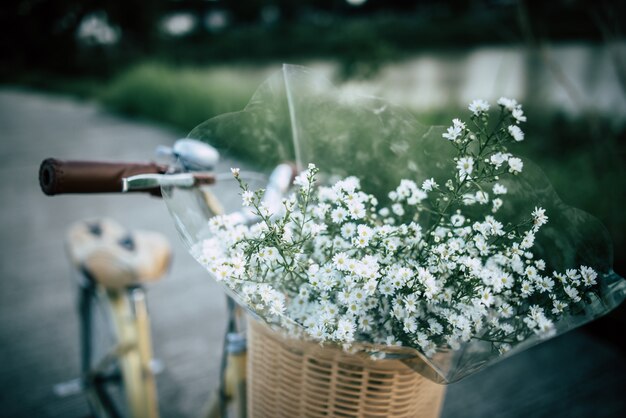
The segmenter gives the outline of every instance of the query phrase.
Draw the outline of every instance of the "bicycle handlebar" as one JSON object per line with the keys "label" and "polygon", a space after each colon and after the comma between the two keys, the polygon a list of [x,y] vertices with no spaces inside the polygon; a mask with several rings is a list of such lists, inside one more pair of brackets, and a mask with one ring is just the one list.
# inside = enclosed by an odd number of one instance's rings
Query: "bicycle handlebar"
{"label": "bicycle handlebar", "polygon": [[[123,189],[123,179],[129,177],[140,174],[164,174],[168,167],[152,163],[122,163],[87,161],[66,161],[49,158],[42,162],[39,172],[39,181],[42,191],[47,195],[52,195],[72,193],[121,193]],[[156,196],[161,196],[160,187],[152,187],[136,191],[147,192]]]}
{"label": "bicycle handlebar", "polygon": [[[42,191],[47,195],[52,195],[76,193],[82,194],[107,193],[146,192],[154,196],[161,197],[161,187],[181,187],[186,188],[212,184],[216,182],[216,176],[212,173],[166,173],[169,167],[152,163],[124,163],[89,161],[66,161],[49,158],[41,163],[39,174],[39,181]],[[281,205],[281,198],[289,188],[296,174],[295,165],[284,163],[277,166],[270,177],[263,199],[273,210],[278,211]]]}

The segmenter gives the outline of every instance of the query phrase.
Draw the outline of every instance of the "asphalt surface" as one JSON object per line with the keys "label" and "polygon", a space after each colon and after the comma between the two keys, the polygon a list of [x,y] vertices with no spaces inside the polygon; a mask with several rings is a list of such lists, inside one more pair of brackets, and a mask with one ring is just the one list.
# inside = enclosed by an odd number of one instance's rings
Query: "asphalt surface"
{"label": "asphalt surface", "polygon": [[[73,221],[90,217],[109,216],[132,228],[156,230],[166,235],[174,246],[175,257],[171,271],[163,280],[149,287],[148,300],[153,327],[154,351],[166,368],[158,377],[161,414],[165,417],[198,417],[211,390],[216,387],[224,321],[224,294],[186,252],[179,240],[165,205],[156,198],[117,195],[45,197],[39,190],[37,176],[39,163],[46,157],[143,161],[150,159],[157,144],[169,144],[184,134],[111,115],[93,104],[6,88],[0,89],[0,303],[0,417],[85,417],[89,414],[85,399],[79,395],[60,398],[53,393],[53,385],[78,376],[78,326],[75,305],[75,287],[63,246],[64,232]],[[595,339],[581,331],[574,331],[522,353],[449,387],[442,417],[626,417],[626,359],[617,347]],[[220,167],[225,170],[237,164],[227,160]]]}

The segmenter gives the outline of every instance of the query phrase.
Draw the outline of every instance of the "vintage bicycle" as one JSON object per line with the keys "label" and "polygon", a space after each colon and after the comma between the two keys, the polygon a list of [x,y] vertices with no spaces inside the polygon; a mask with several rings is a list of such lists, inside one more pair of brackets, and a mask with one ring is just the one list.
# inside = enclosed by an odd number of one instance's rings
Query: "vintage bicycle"
{"label": "vintage bicycle", "polygon": [[[155,232],[128,230],[112,219],[81,220],[70,227],[66,239],[67,252],[78,278],[81,362],[82,377],[55,386],[55,390],[60,396],[84,391],[94,415],[98,417],[154,417],[159,417],[155,376],[162,367],[152,356],[149,314],[147,309],[145,285],[166,275],[171,258],[171,248],[165,237]],[[143,192],[156,196],[165,196],[176,221],[174,204],[182,204],[177,200],[167,198],[180,193],[202,209],[202,222],[224,212],[220,195],[224,188],[233,187],[231,173],[215,173],[214,169],[220,154],[210,145],[191,139],[180,139],[171,147],[160,147],[156,153],[169,159],[169,164],[115,163],[111,162],[44,160],[40,168],[39,178],[42,191],[49,195],[73,193],[118,193]],[[246,417],[246,353],[245,322],[241,311],[231,298],[227,298],[227,331],[225,335],[219,387],[209,400],[203,414],[208,417],[226,416],[227,412],[242,417]],[[268,180],[264,199],[268,205],[276,207],[289,187],[293,176],[293,165],[281,164],[275,168]],[[244,172],[241,176],[262,185],[267,178],[261,173]],[[255,216],[248,212],[240,211],[235,214],[241,223],[255,222]]]}

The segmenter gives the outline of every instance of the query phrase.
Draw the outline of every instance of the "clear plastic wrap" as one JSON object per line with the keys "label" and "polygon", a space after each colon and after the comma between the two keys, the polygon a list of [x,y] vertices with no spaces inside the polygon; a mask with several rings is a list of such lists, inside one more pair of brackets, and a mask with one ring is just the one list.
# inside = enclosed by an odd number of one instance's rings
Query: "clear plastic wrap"
{"label": "clear plastic wrap", "polygon": [[[216,117],[201,124],[188,136],[214,144],[229,144],[248,155],[261,153],[272,156],[267,165],[286,160],[296,161],[301,168],[313,162],[320,170],[321,183],[330,183],[351,176],[358,177],[362,191],[374,194],[381,205],[391,204],[388,192],[394,190],[404,178],[420,183],[429,178],[443,187],[451,172],[456,172],[455,149],[444,140],[446,128],[422,126],[411,113],[378,98],[354,96],[337,89],[326,79],[303,67],[285,65],[282,70],[261,85],[244,110]],[[385,345],[357,331],[348,349],[372,355],[402,358],[418,372],[440,383],[454,382],[495,362],[599,317],[617,306],[626,296],[626,282],[612,271],[612,247],[607,231],[597,219],[582,211],[568,206],[561,201],[541,170],[530,161],[523,159],[523,172],[497,181],[509,191],[495,217],[505,224],[519,224],[526,221],[536,207],[544,208],[550,220],[534,237],[533,260],[545,260],[544,276],[550,276],[554,286],[566,286],[551,273],[578,269],[571,276],[580,275],[582,266],[597,272],[596,284],[587,288],[580,300],[552,319],[549,332],[524,334],[521,339],[506,343],[506,350],[485,338],[487,326],[474,327],[472,335],[453,348],[439,338],[435,349],[425,355],[419,344]],[[216,275],[217,270],[207,259],[206,246],[227,246],[236,244],[216,235],[219,225],[210,225],[210,219],[221,212],[208,196],[223,196],[219,189],[209,192],[164,189],[163,193],[180,232],[194,257]],[[305,332],[302,317],[290,315],[289,304],[298,298],[290,283],[273,283],[272,291],[279,293],[287,309],[270,313],[253,302],[245,290],[246,280],[226,281],[217,277],[233,297],[254,315],[273,326],[308,339],[311,332]],[[418,221],[421,230],[428,231],[441,218],[424,211]],[[464,216],[480,220],[485,208],[475,204],[464,208]],[[499,317],[494,306],[486,305],[485,321]],[[218,183],[223,190],[238,187],[236,181]],[[241,225],[235,237],[243,238],[249,229]],[[226,202],[230,208],[236,208],[240,202]],[[425,316],[429,308],[419,309]],[[261,183],[250,184],[250,190]]]}

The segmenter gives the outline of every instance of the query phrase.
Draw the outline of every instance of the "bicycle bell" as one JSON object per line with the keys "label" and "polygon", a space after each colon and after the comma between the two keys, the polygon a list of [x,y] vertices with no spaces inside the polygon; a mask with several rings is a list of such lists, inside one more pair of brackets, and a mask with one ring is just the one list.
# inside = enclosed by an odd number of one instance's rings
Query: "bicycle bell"
{"label": "bicycle bell", "polygon": [[163,146],[159,146],[156,151],[158,156],[168,157],[173,160],[177,161],[185,171],[210,171],[214,169],[219,159],[219,152],[211,146],[203,142],[194,139],[184,138],[176,141],[172,147]]}

